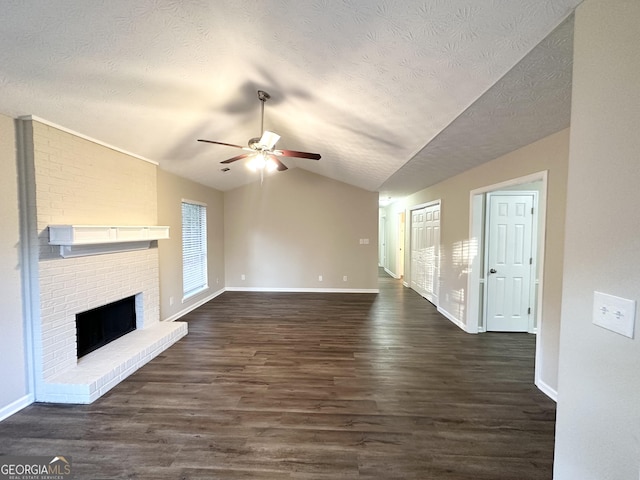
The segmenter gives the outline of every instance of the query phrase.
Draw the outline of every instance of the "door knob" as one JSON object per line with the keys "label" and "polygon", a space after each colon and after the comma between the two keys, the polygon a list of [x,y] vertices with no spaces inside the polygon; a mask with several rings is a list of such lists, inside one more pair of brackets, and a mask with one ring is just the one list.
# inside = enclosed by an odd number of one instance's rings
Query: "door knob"
{"label": "door knob", "polygon": [[489,272],[491,274],[497,273],[497,270],[493,268],[491,268]]}

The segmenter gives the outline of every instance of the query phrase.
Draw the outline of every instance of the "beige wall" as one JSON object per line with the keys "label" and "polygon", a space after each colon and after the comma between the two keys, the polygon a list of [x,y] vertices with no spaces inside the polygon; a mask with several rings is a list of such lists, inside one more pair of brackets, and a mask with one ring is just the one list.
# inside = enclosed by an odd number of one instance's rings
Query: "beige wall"
{"label": "beige wall", "polygon": [[[467,266],[469,262],[469,223],[470,191],[542,171],[548,171],[546,234],[544,266],[544,299],[542,309],[542,324],[539,341],[541,347],[538,374],[545,387],[557,391],[557,368],[562,280],[562,266],[563,258],[565,194],[569,145],[569,133],[568,129],[545,138],[410,196],[403,201],[391,205],[385,209],[388,220],[393,225],[386,230],[391,236],[397,231],[397,212],[414,206],[441,199],[441,259],[439,307],[463,325],[468,323],[468,315],[465,309],[467,294]],[[406,223],[404,281],[410,280],[410,246],[409,223]],[[394,236],[387,238],[388,251],[398,251]]]}
{"label": "beige wall", "polygon": [[[377,289],[378,194],[370,192],[299,169],[290,170],[266,177],[263,184],[257,182],[225,193],[225,232],[226,286],[230,288],[315,289]],[[370,240],[368,245],[361,245],[359,241],[366,238]],[[319,274],[323,276],[323,282],[318,281]],[[240,280],[244,273],[246,280]],[[343,282],[343,276],[349,279]]]}
{"label": "beige wall", "polygon": [[600,291],[640,302],[640,217],[637,212],[640,199],[640,82],[640,2],[636,0],[587,0],[576,10],[575,29],[571,140],[569,168],[560,359],[559,391],[554,478],[558,480],[596,480],[638,479],[640,468],[640,320],[636,317],[635,338],[630,339],[592,324],[593,291]]}
{"label": "beige wall", "polygon": [[0,364],[0,418],[5,407],[24,398],[28,394],[27,375],[25,360],[25,331],[23,319],[21,290],[20,253],[20,233],[18,199],[17,161],[16,154],[16,133],[13,119],[0,115],[0,178],[0,250],[0,303],[2,310],[0,317],[0,350],[2,357]]}
{"label": "beige wall", "polygon": [[[224,227],[223,196],[222,192],[185,179],[162,170],[158,170],[158,224],[170,226],[170,239],[159,242],[160,286],[160,314],[162,320],[173,319],[192,309],[224,288]],[[183,199],[207,204],[208,275],[209,289],[182,302],[182,225],[181,203]]]}

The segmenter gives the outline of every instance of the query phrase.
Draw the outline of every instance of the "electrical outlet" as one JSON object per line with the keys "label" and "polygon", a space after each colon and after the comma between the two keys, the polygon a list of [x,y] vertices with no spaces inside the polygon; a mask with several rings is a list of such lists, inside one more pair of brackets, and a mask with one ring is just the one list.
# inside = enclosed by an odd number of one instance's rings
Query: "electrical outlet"
{"label": "electrical outlet", "polygon": [[343,281],[345,282],[349,279],[348,278],[345,274],[343,277]]}
{"label": "electrical outlet", "polygon": [[173,306],[174,302],[174,298],[175,297],[171,296],[169,298],[169,305],[172,306]]}
{"label": "electrical outlet", "polygon": [[246,279],[245,274],[242,274],[241,276],[241,280],[244,281]]}
{"label": "electrical outlet", "polygon": [[593,323],[599,326],[630,338],[633,338],[634,334],[636,302],[634,301],[596,291],[594,292],[593,313]]}
{"label": "electrical outlet", "polygon": [[321,275],[318,276],[318,281],[322,282],[323,280],[323,276]]}

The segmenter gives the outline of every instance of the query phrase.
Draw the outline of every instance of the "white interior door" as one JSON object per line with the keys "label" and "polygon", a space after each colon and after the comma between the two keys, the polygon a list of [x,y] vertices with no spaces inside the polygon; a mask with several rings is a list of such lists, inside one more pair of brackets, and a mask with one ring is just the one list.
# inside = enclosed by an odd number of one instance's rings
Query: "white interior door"
{"label": "white interior door", "polygon": [[438,304],[439,276],[440,256],[440,203],[426,208],[425,217],[425,228],[426,238],[424,252],[425,250],[425,297],[430,301],[436,305]]}
{"label": "white interior door", "polygon": [[411,288],[422,295],[424,290],[425,276],[425,258],[424,254],[425,234],[424,230],[425,226],[425,209],[411,210],[411,263],[410,268],[411,280],[410,284]]}
{"label": "white interior door", "polygon": [[404,260],[405,228],[405,213],[401,211],[398,215],[398,239],[397,243],[398,247],[397,258],[397,273],[400,277],[404,277]]}
{"label": "white interior door", "polygon": [[438,304],[440,253],[440,203],[411,210],[411,288],[436,305]]}
{"label": "white interior door", "polygon": [[387,263],[386,240],[386,217],[380,217],[380,231],[379,235],[380,239],[379,246],[379,263],[382,267],[386,268],[388,267]]}
{"label": "white interior door", "polygon": [[487,261],[486,266],[486,331],[528,332],[529,326],[529,316],[531,312],[530,299],[531,295],[533,211],[534,198],[533,194],[515,194],[500,193],[488,195]]}

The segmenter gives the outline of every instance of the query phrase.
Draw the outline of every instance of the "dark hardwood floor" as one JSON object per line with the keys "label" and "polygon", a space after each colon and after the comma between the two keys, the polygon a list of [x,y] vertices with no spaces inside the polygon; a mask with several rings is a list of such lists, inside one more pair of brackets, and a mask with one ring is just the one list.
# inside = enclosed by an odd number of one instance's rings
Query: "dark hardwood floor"
{"label": "dark hardwood floor", "polygon": [[188,321],[190,334],[90,406],[34,404],[0,423],[0,454],[39,455],[71,455],[77,479],[456,479],[492,480],[551,479],[556,405],[533,386],[535,338],[527,334],[466,334],[436,312],[434,307],[396,280],[382,274],[379,294],[308,294],[227,292],[182,319]]}

